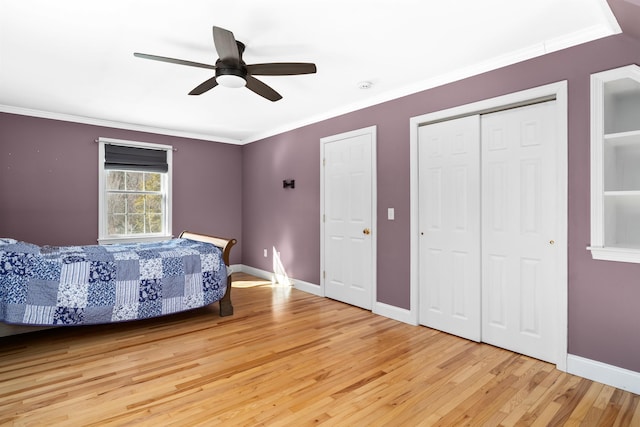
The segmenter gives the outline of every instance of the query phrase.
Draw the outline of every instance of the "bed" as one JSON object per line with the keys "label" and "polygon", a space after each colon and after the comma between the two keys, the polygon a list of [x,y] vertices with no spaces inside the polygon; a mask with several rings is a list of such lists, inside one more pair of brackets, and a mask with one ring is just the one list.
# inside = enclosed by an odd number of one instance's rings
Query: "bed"
{"label": "bed", "polygon": [[221,317],[233,314],[229,260],[231,249],[236,240],[183,231],[179,238],[161,242],[82,246],[39,246],[6,238],[0,240],[0,337],[51,327],[122,322],[161,316],[188,310],[219,302]]}

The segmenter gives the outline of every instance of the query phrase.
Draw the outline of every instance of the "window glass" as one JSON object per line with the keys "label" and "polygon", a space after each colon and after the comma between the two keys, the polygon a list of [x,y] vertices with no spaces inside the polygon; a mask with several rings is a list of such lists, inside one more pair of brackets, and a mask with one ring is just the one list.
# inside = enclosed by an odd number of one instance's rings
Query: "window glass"
{"label": "window glass", "polygon": [[158,173],[145,173],[144,182],[144,189],[147,191],[161,191],[161,175]]}
{"label": "window glass", "polygon": [[107,170],[107,231],[109,235],[130,235],[156,233],[163,233],[163,202],[162,173],[139,172]]}
{"label": "window glass", "polygon": [[107,190],[125,190],[125,172],[112,171],[107,174]]}

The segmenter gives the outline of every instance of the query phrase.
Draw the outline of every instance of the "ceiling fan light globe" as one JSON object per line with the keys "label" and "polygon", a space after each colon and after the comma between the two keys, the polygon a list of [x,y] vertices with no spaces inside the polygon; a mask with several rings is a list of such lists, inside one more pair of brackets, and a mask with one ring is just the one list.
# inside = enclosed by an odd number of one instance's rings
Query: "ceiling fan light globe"
{"label": "ceiling fan light globe", "polygon": [[240,76],[229,74],[221,75],[216,77],[217,83],[222,86],[230,88],[238,88],[246,86],[246,80]]}

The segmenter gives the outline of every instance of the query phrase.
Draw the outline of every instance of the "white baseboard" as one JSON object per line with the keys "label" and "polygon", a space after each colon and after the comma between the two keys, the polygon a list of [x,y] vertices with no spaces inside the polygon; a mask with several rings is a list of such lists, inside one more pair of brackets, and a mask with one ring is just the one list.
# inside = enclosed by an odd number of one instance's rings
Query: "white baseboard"
{"label": "white baseboard", "polygon": [[[410,311],[408,310],[377,302],[374,304],[373,313],[379,315],[413,325],[417,324],[413,318],[416,316],[410,316]],[[260,278],[271,281],[275,283],[277,279],[274,273],[256,268],[240,264],[232,266],[233,270],[253,275]],[[324,297],[320,286],[319,285],[297,279],[287,278],[290,284],[297,289],[314,295]]]}
{"label": "white baseboard", "polygon": [[321,291],[321,287],[318,285],[312,283],[299,280],[295,279],[291,279],[292,284],[295,288],[300,290],[317,296],[324,297]]}
{"label": "white baseboard", "polygon": [[274,273],[241,264],[237,264],[232,266],[234,272],[240,272],[248,274],[267,280],[274,282],[275,281],[275,277]]}
{"label": "white baseboard", "polygon": [[[275,273],[244,265],[232,265],[233,271],[238,271],[252,275],[275,283],[284,281],[275,276]],[[284,280],[289,283],[280,283],[283,284],[288,284],[302,291],[313,294],[313,295],[322,296],[320,286],[312,283],[286,277]]]}
{"label": "white baseboard", "polygon": [[569,354],[567,357],[567,372],[571,374],[580,376],[595,381],[637,394],[640,394],[640,373],[600,362]]}
{"label": "white baseboard", "polygon": [[375,314],[379,315],[412,325],[417,325],[414,318],[409,310],[404,309],[386,304],[377,301],[374,305],[372,312]]}
{"label": "white baseboard", "polygon": [[[408,310],[382,303],[376,302],[372,311],[375,314],[390,318],[402,322],[413,325],[418,325],[413,314]],[[260,278],[271,281],[274,283],[278,282],[278,279],[274,273],[245,265],[240,264],[232,266],[233,270],[253,275]],[[289,284],[300,290],[317,296],[324,297],[320,286],[312,283],[296,279],[286,278]]]}

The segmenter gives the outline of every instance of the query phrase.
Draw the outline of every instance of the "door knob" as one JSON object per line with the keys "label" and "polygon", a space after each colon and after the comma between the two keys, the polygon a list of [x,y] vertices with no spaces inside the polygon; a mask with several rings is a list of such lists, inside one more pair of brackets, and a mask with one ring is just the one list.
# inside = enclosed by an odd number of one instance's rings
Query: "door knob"
{"label": "door knob", "polygon": [[365,228],[363,231],[363,234],[368,235],[372,232],[370,230],[369,228]]}
{"label": "door knob", "polygon": [[554,245],[555,243],[555,241],[554,240],[550,240],[549,243],[550,245]]}

